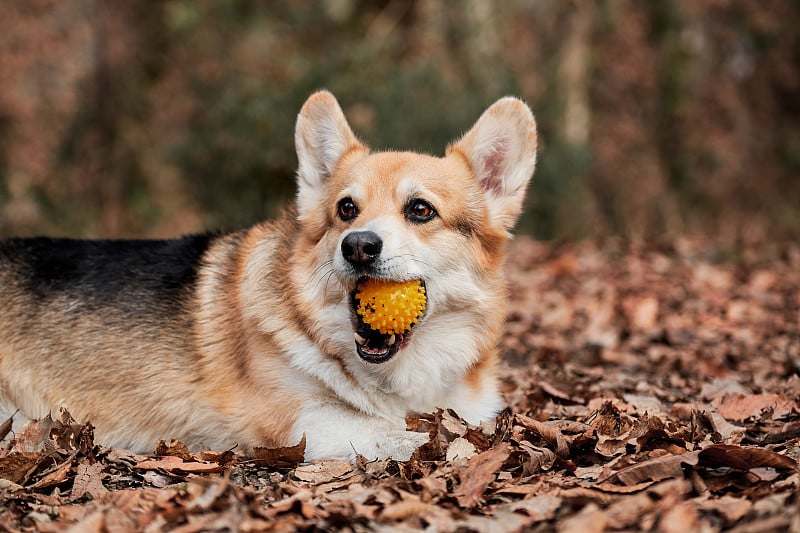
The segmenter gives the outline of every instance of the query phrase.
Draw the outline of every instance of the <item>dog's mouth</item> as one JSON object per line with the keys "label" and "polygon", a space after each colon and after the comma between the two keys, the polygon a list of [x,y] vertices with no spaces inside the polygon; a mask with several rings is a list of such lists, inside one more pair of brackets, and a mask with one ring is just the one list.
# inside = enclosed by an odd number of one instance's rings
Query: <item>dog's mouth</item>
{"label": "dog's mouth", "polygon": [[[393,358],[398,352],[407,345],[412,335],[413,330],[424,317],[424,310],[415,322],[404,333],[383,333],[367,324],[358,312],[360,301],[358,297],[359,287],[369,278],[360,278],[350,296],[351,310],[356,349],[359,356],[364,361],[377,364],[386,362]],[[420,285],[425,289],[425,281],[419,280]]]}

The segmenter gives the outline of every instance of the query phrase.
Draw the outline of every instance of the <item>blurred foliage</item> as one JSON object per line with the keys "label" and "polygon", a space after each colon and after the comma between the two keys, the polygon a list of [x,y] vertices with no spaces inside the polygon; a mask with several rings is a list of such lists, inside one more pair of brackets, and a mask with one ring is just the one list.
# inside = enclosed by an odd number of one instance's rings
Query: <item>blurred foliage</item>
{"label": "blurred foliage", "polygon": [[419,150],[439,155],[496,97],[515,93],[528,101],[536,113],[540,135],[539,163],[520,230],[547,239],[619,234],[633,239],[682,233],[708,233],[730,242],[777,237],[798,237],[800,220],[800,3],[792,0],[662,0],[657,2],[556,0],[307,0],[279,2],[196,0],[27,0],[7,4],[0,28],[0,235],[43,233],[82,236],[162,236],[208,229],[240,227],[274,214],[294,193],[293,123],[303,100],[322,86],[335,92],[358,135],[373,147]]}

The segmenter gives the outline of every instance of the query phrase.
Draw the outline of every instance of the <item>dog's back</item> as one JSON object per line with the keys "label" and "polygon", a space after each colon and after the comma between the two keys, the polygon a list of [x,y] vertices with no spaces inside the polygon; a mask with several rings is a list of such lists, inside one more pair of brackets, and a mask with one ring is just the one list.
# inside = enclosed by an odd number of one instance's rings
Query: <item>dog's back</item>
{"label": "dog's back", "polygon": [[[125,240],[91,241],[43,238],[13,239],[0,242],[0,399],[9,409],[18,408],[31,416],[43,416],[56,406],[64,404],[78,417],[90,417],[95,424],[109,429],[124,425],[126,420],[146,420],[155,433],[164,435],[192,425],[184,413],[205,410],[197,398],[185,396],[192,388],[181,383],[191,380],[191,369],[198,364],[191,343],[193,299],[202,258],[218,236],[203,235],[171,240]],[[126,438],[109,438],[137,449],[153,446],[152,435],[127,432]],[[194,402],[195,408],[175,410],[175,403]],[[106,404],[113,397],[113,409]],[[111,393],[98,395],[97,390]]]}

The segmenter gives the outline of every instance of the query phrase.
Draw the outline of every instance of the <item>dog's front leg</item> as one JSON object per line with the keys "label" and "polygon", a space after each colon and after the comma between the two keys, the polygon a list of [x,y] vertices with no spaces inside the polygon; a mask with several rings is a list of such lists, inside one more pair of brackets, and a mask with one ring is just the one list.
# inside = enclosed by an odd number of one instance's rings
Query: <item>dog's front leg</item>
{"label": "dog's front leg", "polygon": [[406,431],[404,420],[391,421],[374,417],[369,417],[344,406],[317,404],[306,408],[293,427],[298,441],[302,435],[306,435],[305,460],[326,459],[341,459],[353,461],[358,453],[370,460],[381,459],[390,457],[396,460],[407,460],[417,448],[428,441],[428,434]]}

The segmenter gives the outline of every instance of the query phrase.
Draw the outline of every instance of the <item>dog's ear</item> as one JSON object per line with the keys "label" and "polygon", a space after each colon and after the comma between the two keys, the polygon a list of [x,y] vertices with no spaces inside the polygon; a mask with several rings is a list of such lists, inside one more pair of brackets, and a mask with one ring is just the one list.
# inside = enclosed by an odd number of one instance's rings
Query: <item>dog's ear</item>
{"label": "dog's ear", "polygon": [[358,147],[363,147],[352,131],[335,97],[329,91],[319,91],[308,98],[297,117],[295,132],[295,142],[298,161],[298,208],[300,215],[316,208],[324,193],[324,186],[334,171],[342,156],[352,149]]}
{"label": "dog's ear", "polygon": [[528,106],[518,98],[506,97],[497,101],[485,111],[471,129],[459,140],[448,148],[448,152],[458,151],[469,161],[473,172],[486,196],[492,226],[508,231],[512,229],[521,211],[527,185],[535,167],[537,142],[536,123]]}

